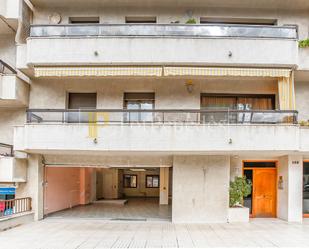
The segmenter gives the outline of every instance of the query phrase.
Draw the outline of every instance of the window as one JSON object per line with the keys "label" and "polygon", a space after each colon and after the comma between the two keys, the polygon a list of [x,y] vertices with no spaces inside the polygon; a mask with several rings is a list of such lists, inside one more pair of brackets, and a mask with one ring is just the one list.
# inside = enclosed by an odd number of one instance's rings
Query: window
{"label": "window", "polygon": [[275,19],[266,19],[246,18],[235,18],[215,17],[201,17],[200,19],[200,23],[203,24],[228,24],[247,25],[275,25],[277,24],[277,20]]}
{"label": "window", "polygon": [[123,180],[124,186],[123,184],[124,188],[137,188],[137,175],[124,175],[124,182]]}
{"label": "window", "polygon": [[276,162],[272,161],[268,162],[244,162],[244,168],[276,168]]}
{"label": "window", "polygon": [[71,109],[95,109],[96,107],[97,98],[97,94],[95,93],[69,93],[68,96],[68,108]]}
{"label": "window", "polygon": [[74,112],[68,112],[67,115],[67,121],[73,123],[86,123],[90,121],[89,118],[90,118],[89,113],[85,112],[81,112],[77,110],[86,109],[96,109],[97,95],[96,93],[69,93],[68,96],[68,109],[73,109],[78,111]]}
{"label": "window", "polygon": [[155,16],[129,16],[125,17],[125,22],[128,23],[146,23],[144,24],[151,23],[156,23],[157,21]]}
{"label": "window", "polygon": [[74,24],[96,24],[100,23],[100,21],[99,17],[69,17],[69,23]]}
{"label": "window", "polygon": [[[150,110],[154,109],[155,99],[155,94],[153,93],[125,93],[124,96],[124,109],[131,110]],[[153,113],[151,112],[130,112],[125,114],[125,120],[131,122],[149,122],[153,120]]]}
{"label": "window", "polygon": [[[262,95],[244,94],[235,95],[229,94],[201,94],[201,109],[211,111],[202,114],[201,118],[201,122],[206,123],[220,122],[221,123],[242,123],[259,122],[263,122],[267,116],[259,114],[251,115],[251,113],[240,112],[228,113],[227,110],[236,110],[243,111],[258,110],[262,111],[275,109],[275,95],[270,95],[260,94]],[[276,121],[276,116],[273,116],[273,114],[269,114],[267,117],[270,122]]]}
{"label": "window", "polygon": [[225,109],[230,108],[228,109],[243,110],[275,110],[275,95],[271,95],[259,94],[255,95],[251,94],[229,95],[231,94],[202,94],[201,99],[201,107],[207,109],[219,109],[221,108]]}
{"label": "window", "polygon": [[159,188],[159,175],[147,175],[146,178],[146,188]]}

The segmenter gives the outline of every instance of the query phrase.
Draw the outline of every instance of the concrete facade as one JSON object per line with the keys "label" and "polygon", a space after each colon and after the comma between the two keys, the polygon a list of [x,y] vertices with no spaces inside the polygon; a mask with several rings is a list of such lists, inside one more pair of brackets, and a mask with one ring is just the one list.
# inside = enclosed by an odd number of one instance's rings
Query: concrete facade
{"label": "concrete facade", "polygon": [[43,218],[44,214],[44,171],[42,163],[42,155],[32,154],[28,156],[27,179],[27,183],[21,183],[16,190],[16,197],[23,196],[27,196],[32,198],[32,209],[34,212],[34,219],[39,220]]}
{"label": "concrete facade", "polygon": [[[126,64],[161,64],[192,64],[192,58],[194,58],[194,64],[207,65],[256,65],[263,66],[268,65],[289,67],[298,64],[297,58],[298,50],[296,40],[290,40],[284,41],[278,40],[226,39],[219,40],[217,39],[159,38],[141,38],[135,37],[131,38],[107,38],[67,39],[59,38],[43,39],[32,38],[27,41],[27,65],[78,65],[89,64],[93,65]],[[232,47],[233,56],[229,58],[228,54]],[[75,53],[77,49],[80,53]],[[256,49],[251,50],[252,46]]]}
{"label": "concrete facade", "polygon": [[27,176],[27,160],[25,159],[20,159],[12,157],[0,157],[0,182],[18,182],[16,183],[22,182],[26,182]]}
{"label": "concrete facade", "polygon": [[193,223],[198,223],[227,222],[228,214],[228,208],[229,202],[228,198],[229,168],[229,157],[225,156],[174,156],[173,173],[173,199],[172,220],[176,223],[184,223],[188,222]]}
{"label": "concrete facade", "polygon": [[277,207],[278,217],[292,222],[302,222],[302,181],[299,180],[303,178],[302,169],[303,171],[302,164],[302,157],[298,156],[286,156],[280,158],[279,162],[278,173],[279,176],[282,176],[283,182],[283,188],[278,190],[278,205]]}
{"label": "concrete facade", "polygon": [[[47,214],[77,205],[84,205],[99,199],[118,199],[124,197],[159,197],[159,205],[172,205],[172,223],[226,223],[229,218],[229,183],[234,177],[243,175],[243,160],[273,160],[277,162],[277,181],[283,180],[282,188],[276,190],[277,217],[292,222],[302,222],[303,175],[302,162],[309,158],[309,128],[296,123],[292,124],[265,123],[257,124],[201,124],[198,115],[190,114],[185,117],[193,123],[184,124],[179,113],[177,123],[167,124],[151,122],[147,124],[127,124],[123,122],[123,113],[109,112],[108,125],[98,127],[98,134],[94,139],[89,133],[89,124],[65,122],[63,113],[33,113],[49,121],[28,122],[26,109],[69,109],[69,93],[97,93],[96,109],[124,110],[124,93],[154,93],[154,110],[201,110],[201,94],[243,95],[248,94],[266,94],[274,96],[274,110],[280,111],[280,90],[278,86],[278,77],[261,76],[257,77],[226,76],[128,77],[121,76],[99,77],[35,77],[33,68],[41,66],[78,67],[105,66],[184,66],[256,68],[260,67],[275,70],[284,68],[293,71],[294,83],[290,90],[295,93],[299,121],[309,120],[309,57],[308,48],[298,48],[298,40],[308,39],[309,15],[309,5],[300,0],[290,6],[278,1],[252,1],[251,6],[245,3],[232,5],[228,0],[208,1],[149,1],[143,6],[139,1],[89,1],[53,1],[53,7],[45,0],[29,0],[27,12],[23,1],[0,0],[0,15],[5,22],[0,21],[0,58],[18,71],[13,75],[0,75],[0,142],[14,145],[15,156],[0,158],[0,175],[3,171],[6,177],[0,179],[0,185],[16,186],[16,197],[31,197],[35,220],[41,219]],[[223,29],[230,25],[243,25],[259,29],[263,34],[263,27],[278,29],[287,26],[297,26],[297,38],[259,37],[246,37],[241,33],[236,37],[220,37],[176,36],[85,36],[64,37],[54,36],[34,37],[29,30],[29,25],[54,25],[66,28],[75,26],[70,23],[71,18],[99,17],[99,24],[110,25],[124,25],[127,17],[156,17],[157,24],[183,25],[193,17],[199,26],[202,19],[222,24]],[[139,179],[138,187],[123,189],[123,174],[130,172],[131,168],[143,168],[146,172],[135,172]],[[160,175],[160,188],[145,189],[145,178],[147,174]],[[26,159],[18,159],[18,153],[25,153]],[[63,193],[58,203],[53,203],[59,193]],[[50,178],[45,175],[50,170]],[[189,91],[188,80],[192,85]],[[85,24],[84,29],[91,29]]]}

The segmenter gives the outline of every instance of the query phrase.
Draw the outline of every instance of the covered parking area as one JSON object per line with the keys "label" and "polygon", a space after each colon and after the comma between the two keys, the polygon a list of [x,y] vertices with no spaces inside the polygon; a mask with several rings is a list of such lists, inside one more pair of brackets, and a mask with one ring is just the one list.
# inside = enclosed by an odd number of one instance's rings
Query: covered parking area
{"label": "covered parking area", "polygon": [[162,220],[171,220],[172,212],[172,169],[171,165],[162,165],[154,163],[149,166],[145,160],[143,165],[136,162],[132,162],[128,164],[100,164],[98,160],[96,167],[90,161],[87,167],[83,162],[77,163],[59,161],[69,157],[45,156],[44,177],[44,217],[55,218],[88,218],[110,220],[133,220],[137,221]]}

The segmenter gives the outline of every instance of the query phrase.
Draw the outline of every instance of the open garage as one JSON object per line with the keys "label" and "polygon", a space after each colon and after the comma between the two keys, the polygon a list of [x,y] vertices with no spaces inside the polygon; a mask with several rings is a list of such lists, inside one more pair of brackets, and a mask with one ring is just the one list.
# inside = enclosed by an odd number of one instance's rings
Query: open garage
{"label": "open garage", "polygon": [[133,167],[113,168],[91,167],[77,167],[49,166],[45,166],[44,213],[45,217],[60,218],[90,218],[114,220],[171,220],[172,167]]}

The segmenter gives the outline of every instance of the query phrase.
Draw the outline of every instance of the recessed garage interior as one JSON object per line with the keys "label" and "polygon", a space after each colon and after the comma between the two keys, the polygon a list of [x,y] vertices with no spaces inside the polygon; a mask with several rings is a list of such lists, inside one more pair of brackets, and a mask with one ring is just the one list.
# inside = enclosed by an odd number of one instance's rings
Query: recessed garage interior
{"label": "recessed garage interior", "polygon": [[44,202],[44,213],[45,217],[54,218],[90,218],[116,220],[171,220],[172,210],[171,206],[172,198],[172,167],[115,167],[111,168],[95,167],[81,167],[45,166]]}

